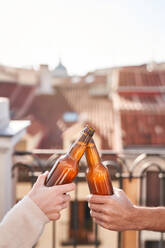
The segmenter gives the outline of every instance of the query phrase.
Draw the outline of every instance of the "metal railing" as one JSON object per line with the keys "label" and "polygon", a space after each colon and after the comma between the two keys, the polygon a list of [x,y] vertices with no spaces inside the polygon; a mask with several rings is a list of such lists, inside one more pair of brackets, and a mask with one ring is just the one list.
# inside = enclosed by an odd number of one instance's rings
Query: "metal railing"
{"label": "metal railing", "polygon": [[[165,154],[162,150],[158,151],[153,149],[143,153],[131,150],[126,152],[121,153],[117,153],[112,151],[101,151],[101,154],[104,165],[108,167],[109,171],[110,171],[112,180],[117,181],[120,188],[122,189],[124,180],[126,179],[130,182],[134,179],[139,179],[140,185],[139,205],[146,205],[146,196],[144,192],[144,182],[146,183],[148,171],[156,171],[160,180],[160,200],[159,205],[163,206],[165,202],[164,200],[165,198],[164,180],[165,176]],[[64,153],[64,150],[35,150],[33,153],[29,152],[20,152],[16,151],[14,154],[15,157],[22,156],[28,156],[32,158],[30,163],[20,162],[16,162],[13,166],[13,177],[16,167],[18,171],[17,180],[30,181],[32,186],[35,181],[38,173],[43,172],[46,170],[50,169],[46,163],[47,158],[54,153],[58,156]],[[78,233],[78,187],[76,187],[75,195],[74,214],[74,221],[73,225],[74,235],[74,239],[72,243],[72,247],[77,248],[78,244],[79,246]],[[85,179],[85,163],[83,160],[81,163],[80,170],[76,178],[75,182],[77,185]],[[147,243],[148,241],[142,240],[143,231],[140,231],[138,237],[138,248],[148,248]],[[98,227],[96,224],[93,230],[95,236],[94,240],[92,244],[95,247],[101,247],[98,236]],[[164,237],[163,233],[160,233],[160,239],[157,239],[158,245],[157,247],[162,248],[164,247]],[[123,247],[122,240],[122,233],[118,232],[117,246],[115,247],[121,248]],[[55,222],[53,224],[53,235],[52,248],[55,248],[55,237],[56,233]],[[153,181],[152,187],[154,187],[154,183]]]}

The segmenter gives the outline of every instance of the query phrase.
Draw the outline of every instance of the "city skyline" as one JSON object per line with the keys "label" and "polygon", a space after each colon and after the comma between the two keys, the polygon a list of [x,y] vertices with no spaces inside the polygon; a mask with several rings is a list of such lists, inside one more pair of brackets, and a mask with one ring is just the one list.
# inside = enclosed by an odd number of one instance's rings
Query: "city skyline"
{"label": "city skyline", "polygon": [[63,64],[67,67],[69,74],[83,74],[96,69],[123,65],[127,65],[147,63],[153,60],[157,62],[161,62],[165,61],[164,47],[165,39],[164,27],[165,19],[164,12],[165,8],[165,4],[162,0],[154,1],[133,1],[127,0],[123,1],[105,0],[101,1],[97,0],[86,1],[74,0],[67,1],[65,0],[55,1],[51,0],[35,1],[29,0],[28,2],[17,0],[13,1],[7,0],[1,4],[0,13],[0,28],[1,32],[0,49],[0,63],[6,65],[22,67],[27,66],[32,66],[36,67],[40,64],[49,64],[52,69],[58,64],[59,57],[61,57]]}

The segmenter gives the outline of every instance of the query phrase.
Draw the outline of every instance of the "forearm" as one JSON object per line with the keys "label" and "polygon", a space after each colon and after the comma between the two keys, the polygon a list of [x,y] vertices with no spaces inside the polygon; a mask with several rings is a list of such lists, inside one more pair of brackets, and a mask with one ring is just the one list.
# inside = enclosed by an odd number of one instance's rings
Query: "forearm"
{"label": "forearm", "polygon": [[132,219],[132,228],[136,230],[147,230],[158,231],[162,232],[165,231],[165,208],[163,207],[152,207],[154,208],[148,207],[135,207],[134,210],[134,215]]}
{"label": "forearm", "polygon": [[25,198],[13,207],[4,218],[0,224],[0,247],[24,248],[29,248],[33,246],[37,241],[41,233],[46,222],[48,222],[48,219],[44,214],[38,207],[29,197],[25,197]]}

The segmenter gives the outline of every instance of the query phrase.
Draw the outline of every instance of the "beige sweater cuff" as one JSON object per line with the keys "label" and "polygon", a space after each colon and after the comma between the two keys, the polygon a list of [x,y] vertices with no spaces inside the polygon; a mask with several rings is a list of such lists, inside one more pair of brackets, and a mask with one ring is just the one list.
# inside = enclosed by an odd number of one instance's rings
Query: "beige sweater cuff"
{"label": "beige sweater cuff", "polygon": [[40,236],[43,231],[45,224],[49,222],[48,218],[38,206],[27,196],[26,196],[18,203],[6,214],[4,218],[0,224],[0,247],[25,248],[29,248],[33,246],[38,240]]}
{"label": "beige sweater cuff", "polygon": [[25,196],[22,201],[22,202],[26,209],[30,210],[31,211],[31,215],[32,213],[38,221],[39,221],[43,224],[45,224],[49,222],[50,221],[43,211],[39,208],[35,202],[28,196]]}

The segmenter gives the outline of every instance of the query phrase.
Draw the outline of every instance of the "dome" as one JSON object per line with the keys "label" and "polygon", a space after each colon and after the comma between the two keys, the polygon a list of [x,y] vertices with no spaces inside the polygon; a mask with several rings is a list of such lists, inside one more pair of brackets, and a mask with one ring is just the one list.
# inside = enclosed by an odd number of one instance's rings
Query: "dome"
{"label": "dome", "polygon": [[52,73],[53,77],[67,77],[68,75],[68,73],[66,67],[62,64],[61,60],[59,60],[59,64],[57,65]]}

